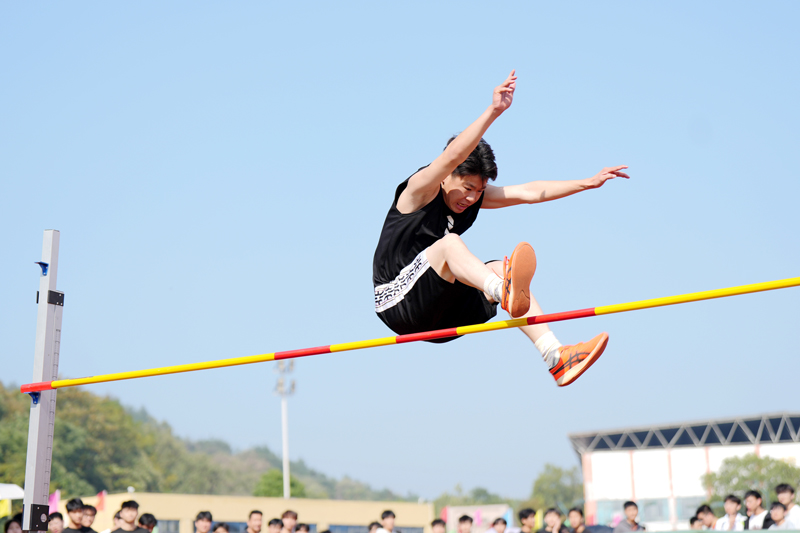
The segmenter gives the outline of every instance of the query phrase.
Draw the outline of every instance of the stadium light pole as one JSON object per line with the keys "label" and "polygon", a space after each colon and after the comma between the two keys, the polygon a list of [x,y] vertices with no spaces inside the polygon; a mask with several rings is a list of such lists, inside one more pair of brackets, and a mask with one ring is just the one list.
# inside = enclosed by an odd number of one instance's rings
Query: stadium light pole
{"label": "stadium light pole", "polygon": [[283,490],[283,497],[288,500],[291,496],[290,487],[289,455],[288,446],[288,397],[295,393],[295,382],[293,379],[290,385],[287,389],[285,376],[293,371],[295,362],[291,361],[287,364],[282,361],[276,366],[275,370],[279,375],[276,385],[275,393],[281,397],[282,433]]}

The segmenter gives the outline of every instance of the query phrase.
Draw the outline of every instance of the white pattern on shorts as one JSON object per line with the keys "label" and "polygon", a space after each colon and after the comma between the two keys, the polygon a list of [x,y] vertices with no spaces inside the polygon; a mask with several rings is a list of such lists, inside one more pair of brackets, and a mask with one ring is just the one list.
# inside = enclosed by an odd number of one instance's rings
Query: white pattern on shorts
{"label": "white pattern on shorts", "polygon": [[426,250],[422,250],[409,265],[403,268],[395,279],[388,283],[376,286],[374,290],[375,298],[375,308],[377,313],[384,311],[397,305],[413,287],[417,280],[427,271],[430,266],[426,254]]}

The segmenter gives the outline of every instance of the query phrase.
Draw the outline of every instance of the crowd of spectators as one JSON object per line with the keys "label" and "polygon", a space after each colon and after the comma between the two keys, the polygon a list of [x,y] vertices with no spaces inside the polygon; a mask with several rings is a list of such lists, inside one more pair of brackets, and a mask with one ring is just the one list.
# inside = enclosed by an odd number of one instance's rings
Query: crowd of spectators
{"label": "crowd of spectators", "polygon": [[[48,533],[98,533],[92,526],[98,510],[93,506],[85,504],[78,497],[68,501],[66,505],[67,517],[66,523],[61,512],[54,512],[49,515]],[[152,514],[146,513],[139,516],[137,501],[125,501],[114,516],[114,527],[99,533],[126,533],[132,532],[143,533],[152,533],[158,522]],[[22,533],[22,514],[18,513],[5,523],[4,533]]]}
{"label": "crowd of spectators", "polygon": [[690,528],[723,531],[738,531],[764,529],[791,530],[800,530],[800,508],[795,502],[795,490],[791,485],[781,484],[776,487],[777,501],[771,503],[768,510],[759,491],[751,490],[744,494],[745,515],[741,513],[742,501],[739,497],[733,494],[727,496],[724,502],[724,513],[723,517],[717,517],[709,505],[704,505],[698,508],[695,516],[690,519]]}
{"label": "crowd of spectators", "polygon": [[[689,529],[696,530],[736,531],[767,529],[784,530],[800,530],[800,507],[795,502],[795,489],[787,483],[776,486],[777,499],[767,509],[759,492],[752,490],[744,494],[745,515],[741,513],[743,500],[732,494],[727,496],[723,503],[724,515],[719,518],[708,504],[700,506],[689,522]],[[557,508],[546,509],[543,518],[543,527],[536,530],[536,511],[529,507],[518,512],[521,533],[627,533],[647,530],[638,520],[639,509],[635,502],[629,501],[623,504],[624,518],[612,528],[607,526],[586,526],[582,508],[572,508],[565,517]],[[64,516],[57,511],[49,515],[48,533],[98,533],[92,526],[97,512],[96,508],[76,498],[68,501],[66,507],[68,521],[65,526]],[[150,512],[139,515],[139,504],[131,500],[122,503],[120,510],[114,514],[114,526],[99,533],[152,533],[159,522]],[[268,520],[265,533],[310,533],[312,527],[298,521],[298,513],[288,509],[281,516]],[[211,512],[202,510],[195,516],[194,533],[232,533],[230,525],[224,522],[214,522]],[[382,513],[380,522],[376,521],[367,526],[368,533],[401,533],[395,526],[395,514],[389,509]],[[248,516],[245,533],[262,533],[264,520],[262,511],[252,510]],[[18,514],[5,523],[4,533],[22,533],[22,516]],[[464,514],[458,521],[458,533],[472,533],[473,518]],[[497,518],[486,533],[505,533],[508,525],[504,518]],[[446,533],[446,523],[439,518],[431,523],[431,533]],[[327,530],[318,533],[331,533]]]}
{"label": "crowd of spectators", "polygon": [[[744,493],[745,514],[741,513],[743,501],[733,494],[727,496],[723,503],[724,515],[719,517],[709,505],[701,505],[689,522],[689,529],[698,530],[734,531],[769,529],[778,530],[800,530],[800,507],[795,502],[795,489],[789,484],[781,484],[776,487],[777,500],[767,508],[760,493],[754,490]],[[547,510],[544,515],[544,527],[535,533],[601,533],[603,529],[608,533],[612,533],[612,528],[604,526],[586,526],[582,510],[578,508],[570,509],[566,521],[559,510],[553,508]],[[639,507],[634,501],[626,501],[623,506],[624,519],[620,520],[613,528],[613,533],[626,533],[646,530],[645,526],[638,522]],[[532,509],[523,509],[519,514],[522,533],[532,533]]]}

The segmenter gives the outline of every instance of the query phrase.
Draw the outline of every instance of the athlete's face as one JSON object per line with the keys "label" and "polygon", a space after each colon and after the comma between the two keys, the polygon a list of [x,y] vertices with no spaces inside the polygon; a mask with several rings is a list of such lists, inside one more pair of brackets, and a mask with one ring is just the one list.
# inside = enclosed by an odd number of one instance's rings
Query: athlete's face
{"label": "athlete's face", "polygon": [[486,187],[486,181],[479,176],[463,176],[451,175],[444,180],[442,186],[444,193],[445,203],[450,210],[456,213],[461,213],[479,200]]}

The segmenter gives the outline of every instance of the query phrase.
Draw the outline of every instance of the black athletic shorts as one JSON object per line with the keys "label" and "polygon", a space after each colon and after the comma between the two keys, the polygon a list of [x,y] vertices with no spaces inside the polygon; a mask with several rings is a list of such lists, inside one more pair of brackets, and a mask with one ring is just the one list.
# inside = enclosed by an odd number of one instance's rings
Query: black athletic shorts
{"label": "black athletic shorts", "polygon": [[[391,283],[382,285],[375,288],[376,311],[379,317],[390,329],[401,335],[483,323],[497,315],[497,303],[488,301],[483,292],[458,281],[451,283],[441,278],[428,263],[424,251],[417,256],[412,264],[405,268]],[[451,337],[444,339],[436,339],[428,342],[442,343],[453,340],[458,337]]]}

